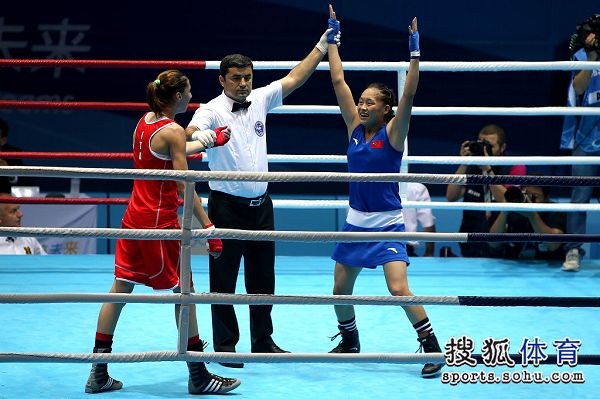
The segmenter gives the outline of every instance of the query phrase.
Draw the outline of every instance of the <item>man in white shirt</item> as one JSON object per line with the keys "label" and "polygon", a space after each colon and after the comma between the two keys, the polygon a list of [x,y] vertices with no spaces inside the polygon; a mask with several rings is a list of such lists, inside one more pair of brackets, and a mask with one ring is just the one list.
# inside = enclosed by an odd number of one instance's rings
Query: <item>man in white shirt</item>
{"label": "man in white shirt", "polygon": [[[0,236],[0,255],[40,255],[46,255],[46,252],[36,238],[30,237],[14,237]],[[0,227],[21,227],[21,221],[22,215],[19,204],[5,203],[0,203]],[[0,194],[0,196],[11,196],[8,194]]]}
{"label": "man in white shirt", "polygon": [[[266,119],[268,112],[282,104],[282,100],[305,83],[327,52],[327,31],[308,55],[284,77],[264,87],[252,91],[253,65],[249,57],[239,54],[228,55],[221,60],[219,80],[224,92],[196,111],[186,131],[189,139],[196,140],[201,131],[227,125],[231,131],[231,138],[226,145],[207,149],[210,170],[218,171],[245,171],[268,172],[266,129]],[[234,293],[241,259],[244,258],[246,292],[252,294],[273,294],[275,287],[274,261],[275,257],[275,244],[270,241],[250,241],[223,239],[223,254],[217,259],[210,258],[210,292]],[[267,182],[211,181],[208,208],[208,214],[216,227],[250,230],[274,230],[273,205],[267,191]],[[215,352],[234,352],[239,336],[238,322],[232,305],[212,305],[213,341]],[[286,352],[277,346],[271,337],[273,330],[271,315],[272,306],[250,306],[251,351],[257,353],[279,353]],[[243,363],[220,363],[228,367],[243,367]]]}
{"label": "man in white shirt", "polygon": [[[402,210],[406,232],[417,232],[419,223],[424,232],[436,232],[435,217],[432,212],[431,208],[403,208]],[[407,185],[407,201],[416,201],[431,202],[430,195],[426,186],[420,183],[409,182]],[[407,250],[410,256],[416,256],[416,250],[419,245],[419,241],[407,241]],[[435,245],[434,242],[426,242],[424,256],[434,256]]]}

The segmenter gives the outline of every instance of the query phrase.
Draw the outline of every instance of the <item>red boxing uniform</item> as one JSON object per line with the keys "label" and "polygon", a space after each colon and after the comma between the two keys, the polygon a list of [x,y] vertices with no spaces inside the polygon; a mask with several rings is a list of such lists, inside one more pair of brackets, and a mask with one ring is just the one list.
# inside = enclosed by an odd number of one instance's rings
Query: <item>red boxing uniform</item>
{"label": "red boxing uniform", "polygon": [[[117,279],[146,285],[156,289],[173,289],[179,285],[180,242],[176,240],[138,240],[118,239],[117,244],[115,262],[115,275]],[[122,229],[179,229],[178,214],[179,201],[176,182],[168,180],[135,180],[132,195],[122,222]],[[141,169],[173,170],[173,166],[169,156],[162,155],[151,150],[150,143],[153,136],[163,128],[176,122],[166,117],[151,123],[146,122],[153,113],[146,113],[140,120],[136,128],[133,152],[134,158],[134,168]]]}

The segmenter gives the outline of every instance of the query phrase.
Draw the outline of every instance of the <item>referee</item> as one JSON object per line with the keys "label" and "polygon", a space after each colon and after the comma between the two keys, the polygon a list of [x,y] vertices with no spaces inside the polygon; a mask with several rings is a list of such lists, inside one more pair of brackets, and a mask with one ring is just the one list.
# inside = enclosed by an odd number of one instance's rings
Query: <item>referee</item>
{"label": "referee", "polygon": [[[208,149],[210,170],[268,172],[266,129],[266,119],[268,112],[282,104],[282,100],[299,87],[309,78],[327,51],[327,32],[325,32],[315,47],[288,75],[263,87],[252,91],[253,73],[253,63],[249,57],[239,54],[228,55],[221,60],[219,81],[224,92],[196,111],[186,131],[188,139],[194,140],[194,132],[226,126],[231,129],[231,138],[225,146]],[[250,294],[274,294],[275,284],[275,242],[224,239],[222,256],[216,259],[210,257],[210,291],[221,293],[234,293],[242,256],[244,261],[246,291]],[[267,193],[267,182],[210,181],[208,212],[210,218],[216,227],[249,230],[274,230],[273,202]],[[213,339],[215,352],[235,352],[235,347],[239,340],[239,329],[234,307],[230,305],[212,305]],[[256,353],[286,353],[272,339],[273,328],[270,305],[250,306],[251,352]],[[243,363],[220,363],[228,367],[243,367]]]}

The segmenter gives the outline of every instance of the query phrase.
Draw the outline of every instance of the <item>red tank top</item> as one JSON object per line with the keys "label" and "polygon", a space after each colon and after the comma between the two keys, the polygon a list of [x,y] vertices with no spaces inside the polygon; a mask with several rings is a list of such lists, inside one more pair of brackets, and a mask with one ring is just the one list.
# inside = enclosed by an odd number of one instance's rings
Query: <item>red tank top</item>
{"label": "red tank top", "polygon": [[[141,228],[162,228],[170,226],[178,221],[177,212],[179,205],[179,201],[176,182],[168,180],[134,180],[134,186],[130,201],[123,219],[124,227]],[[153,113],[146,113],[140,120],[136,128],[133,152],[135,169],[149,169],[172,170],[173,166],[169,156],[162,155],[152,151],[150,145],[152,137],[163,128],[177,122],[165,117],[148,124],[147,119]]]}

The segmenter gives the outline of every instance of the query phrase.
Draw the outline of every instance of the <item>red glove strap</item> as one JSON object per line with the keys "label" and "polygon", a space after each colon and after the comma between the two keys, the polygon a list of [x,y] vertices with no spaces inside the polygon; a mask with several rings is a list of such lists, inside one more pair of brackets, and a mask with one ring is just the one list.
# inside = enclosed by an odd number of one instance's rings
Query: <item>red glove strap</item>
{"label": "red glove strap", "polygon": [[229,137],[227,137],[223,131],[224,129],[225,131],[226,127],[218,127],[214,129],[214,130],[217,136],[215,143],[213,147],[223,146],[224,145],[229,141]]}
{"label": "red glove strap", "polygon": [[[221,253],[223,249],[223,245],[221,239],[217,238],[208,238],[207,241],[208,252],[211,253]],[[214,224],[210,223],[205,226],[205,230],[206,229],[214,228]]]}
{"label": "red glove strap", "polygon": [[217,238],[211,238],[207,240],[208,246],[208,251],[211,253],[218,253],[222,252],[223,248],[223,245],[221,239]]}

